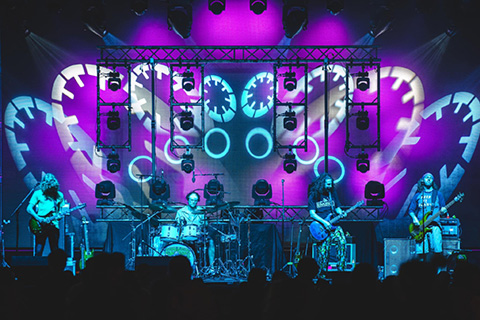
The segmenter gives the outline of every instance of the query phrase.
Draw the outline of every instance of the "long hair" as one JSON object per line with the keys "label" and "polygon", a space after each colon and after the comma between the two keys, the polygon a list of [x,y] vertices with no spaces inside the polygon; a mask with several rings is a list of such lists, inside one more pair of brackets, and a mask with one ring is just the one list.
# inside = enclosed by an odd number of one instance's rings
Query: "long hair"
{"label": "long hair", "polygon": [[324,193],[328,192],[325,188],[325,180],[330,179],[332,180],[332,189],[334,188],[334,184],[332,176],[328,173],[321,173],[317,179],[312,183],[309,186],[309,191],[308,189],[309,196],[311,193],[316,195]]}
{"label": "long hair", "polygon": [[58,197],[59,184],[57,180],[53,174],[49,173],[47,173],[42,179],[40,183],[40,188],[44,194],[48,197],[55,199]]}
{"label": "long hair", "polygon": [[[415,192],[419,193],[423,192],[425,190],[424,177],[428,174],[432,175],[430,173],[426,173],[418,180],[417,185],[417,191]],[[438,190],[439,188],[435,182],[434,180],[432,186],[434,190]]]}

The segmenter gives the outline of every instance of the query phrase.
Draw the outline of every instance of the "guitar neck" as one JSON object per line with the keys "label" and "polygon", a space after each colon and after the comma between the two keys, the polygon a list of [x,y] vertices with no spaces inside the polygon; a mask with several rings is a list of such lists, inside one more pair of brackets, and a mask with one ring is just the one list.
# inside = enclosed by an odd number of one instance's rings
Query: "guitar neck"
{"label": "guitar neck", "polygon": [[[438,210],[438,211],[425,221],[424,226],[426,226],[428,225],[441,215],[441,210]],[[445,207],[447,209],[451,207],[451,206],[457,202],[454,198],[452,201],[448,203]]]}
{"label": "guitar neck", "polygon": [[343,215],[338,215],[332,219],[330,221],[331,224],[333,224],[344,217],[349,213],[355,209],[363,203],[363,202],[360,201],[360,202],[356,204],[347,210],[345,211]]}

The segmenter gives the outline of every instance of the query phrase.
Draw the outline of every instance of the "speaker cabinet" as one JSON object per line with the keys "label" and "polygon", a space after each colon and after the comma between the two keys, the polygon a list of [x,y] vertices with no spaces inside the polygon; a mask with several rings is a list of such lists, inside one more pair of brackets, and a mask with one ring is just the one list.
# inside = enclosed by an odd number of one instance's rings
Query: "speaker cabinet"
{"label": "speaker cabinet", "polygon": [[[345,271],[353,271],[356,263],[356,243],[346,243],[346,264]],[[332,246],[330,252],[329,258],[328,269],[329,272],[333,272],[338,271],[338,262],[336,254],[337,250],[336,246]],[[312,248],[312,257],[317,261],[317,243],[313,243]]]}
{"label": "speaker cabinet", "polygon": [[393,238],[388,239],[384,239],[384,267],[385,277],[392,275],[397,276],[401,265],[401,264],[411,259],[415,256],[415,242],[413,239]]}
{"label": "speaker cabinet", "polygon": [[445,256],[448,256],[455,252],[459,252],[460,250],[460,248],[461,242],[459,238],[448,238],[444,237],[442,241],[442,245],[443,253]]}

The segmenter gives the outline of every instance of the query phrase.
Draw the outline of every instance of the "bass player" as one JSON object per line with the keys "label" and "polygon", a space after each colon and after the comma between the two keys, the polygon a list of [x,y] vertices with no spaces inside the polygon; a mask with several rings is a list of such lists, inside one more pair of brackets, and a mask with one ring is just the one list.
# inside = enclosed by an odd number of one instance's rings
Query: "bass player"
{"label": "bass player", "polygon": [[63,216],[59,210],[64,206],[65,202],[63,193],[59,191],[59,184],[55,176],[50,173],[45,174],[40,183],[39,188],[33,193],[26,210],[32,217],[36,221],[32,221],[39,227],[37,231],[32,231],[35,235],[35,256],[41,256],[45,246],[48,237],[51,252],[59,248],[59,221]]}
{"label": "bass player", "polygon": [[[445,198],[434,181],[433,173],[425,173],[417,183],[417,189],[409,205],[408,212],[413,221],[413,225],[417,228],[421,228],[421,222],[427,213],[436,212],[440,211],[443,215],[447,214],[447,210],[445,207]],[[438,255],[442,253],[442,234],[440,222],[440,214],[430,225],[427,233],[425,233],[423,238],[416,242],[416,254],[426,256],[430,251],[431,255]]]}
{"label": "bass player", "polygon": [[327,173],[322,173],[313,183],[309,185],[308,196],[308,210],[312,219],[319,222],[326,230],[331,231],[323,241],[317,244],[317,251],[316,255],[319,268],[320,276],[322,276],[327,270],[331,246],[334,245],[337,247],[338,271],[344,271],[346,264],[346,239],[345,234],[341,226],[333,227],[331,223],[325,218],[330,214],[344,216],[344,211],[340,208],[340,204],[336,190],[334,186],[333,178]]}

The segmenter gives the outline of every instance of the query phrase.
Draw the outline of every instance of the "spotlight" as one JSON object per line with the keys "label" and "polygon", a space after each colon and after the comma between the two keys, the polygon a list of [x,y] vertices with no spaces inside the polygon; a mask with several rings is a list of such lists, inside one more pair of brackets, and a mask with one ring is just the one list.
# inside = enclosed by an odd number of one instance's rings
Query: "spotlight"
{"label": "spotlight", "polygon": [[296,114],[295,111],[287,111],[286,113],[285,111],[285,116],[283,120],[283,125],[286,130],[291,131],[295,130],[297,126],[297,120],[295,117]]}
{"label": "spotlight", "polygon": [[161,179],[162,180],[156,180],[152,183],[150,191],[150,197],[152,200],[152,202],[161,202],[166,203],[170,196],[170,189],[169,185],[165,180]]}
{"label": "spotlight", "polygon": [[271,203],[270,199],[272,198],[272,189],[271,184],[270,184],[264,179],[260,179],[256,181],[256,182],[252,187],[252,197],[254,200],[254,205],[257,206],[266,205],[270,205]]}
{"label": "spotlight", "polygon": [[291,150],[290,149],[289,153],[285,154],[284,159],[283,168],[284,166],[284,171],[290,174],[295,171],[296,171],[297,167],[297,160],[295,159],[295,155],[293,154]]}
{"label": "spotlight", "polygon": [[147,11],[148,7],[148,0],[132,0],[131,3],[131,10],[138,16],[142,16]]}
{"label": "spotlight", "polygon": [[327,0],[327,9],[331,14],[336,15],[344,9],[344,0]]}
{"label": "spotlight", "polygon": [[217,15],[221,14],[225,9],[226,1],[224,0],[209,0],[208,3],[209,10],[214,14]]}
{"label": "spotlight", "polygon": [[106,180],[105,180],[97,184],[96,183],[95,192],[95,196],[98,200],[97,201],[97,205],[110,205],[114,203],[113,199],[114,199],[116,195],[116,191],[115,186],[112,181]]}
{"label": "spotlight", "polygon": [[365,185],[365,189],[364,193],[365,197],[367,200],[366,204],[368,205],[366,206],[383,206],[384,202],[382,199],[385,197],[385,188],[383,184],[377,181],[370,181]]}
{"label": "spotlight", "polygon": [[115,72],[110,72],[108,75],[108,88],[113,91],[117,91],[121,86],[121,81],[119,73],[114,71]]}
{"label": "spotlight", "polygon": [[107,34],[105,10],[102,1],[94,1],[91,5],[87,5],[82,12],[82,20],[85,26],[93,33],[101,38],[102,38]]}
{"label": "spotlight", "polygon": [[191,111],[183,111],[179,113],[180,117],[180,124],[181,128],[185,131],[187,131],[193,128],[194,124],[194,120],[193,115]]}
{"label": "spotlight", "polygon": [[186,153],[182,156],[181,167],[182,171],[183,171],[188,174],[189,173],[191,173],[195,168],[195,163],[193,159],[193,154],[187,153]]}
{"label": "spotlight", "polygon": [[250,10],[256,14],[259,15],[263,13],[266,9],[267,5],[267,0],[250,0]]}
{"label": "spotlight", "polygon": [[112,153],[107,156],[107,170],[112,173],[118,172],[120,170],[121,166],[118,153],[117,154],[115,150],[112,150]]}
{"label": "spotlight", "polygon": [[204,187],[204,197],[206,200],[206,205],[218,205],[224,203],[223,199],[224,197],[224,186],[216,179],[211,179]]}
{"label": "spotlight", "polygon": [[365,91],[370,88],[370,80],[368,76],[368,72],[361,72],[357,73],[356,85],[359,90],[364,91]]}
{"label": "spotlight", "polygon": [[194,75],[191,71],[188,70],[182,74],[183,79],[182,80],[182,88],[186,91],[188,92],[192,90],[195,86]]}
{"label": "spotlight", "polygon": [[356,125],[357,129],[362,130],[367,130],[369,127],[369,122],[368,111],[359,111],[357,114]]}
{"label": "spotlight", "polygon": [[114,110],[107,112],[107,128],[111,130],[116,130],[120,128],[121,124],[120,120],[119,113],[118,111],[112,111]]}
{"label": "spotlight", "polygon": [[296,89],[297,85],[297,81],[295,77],[296,76],[295,72],[286,72],[285,75],[284,84],[284,88],[288,91],[292,91]]}
{"label": "spotlight", "polygon": [[372,37],[376,38],[385,32],[389,30],[394,18],[392,10],[387,6],[380,6],[372,15],[370,22],[370,29],[369,33]]}
{"label": "spotlight", "polygon": [[168,6],[167,19],[168,29],[171,30],[173,29],[178,35],[184,39],[190,37],[192,24],[192,9],[191,0],[170,0]]}
{"label": "spotlight", "polygon": [[362,152],[357,156],[356,167],[357,171],[364,173],[368,172],[370,169],[370,162],[368,159],[368,154]]}
{"label": "spotlight", "polygon": [[306,3],[308,1],[302,0],[295,0],[290,1],[288,0],[284,0],[283,12],[283,16],[282,20],[286,37],[288,38],[292,38],[300,32],[301,30],[306,29],[308,22],[308,15]]}

